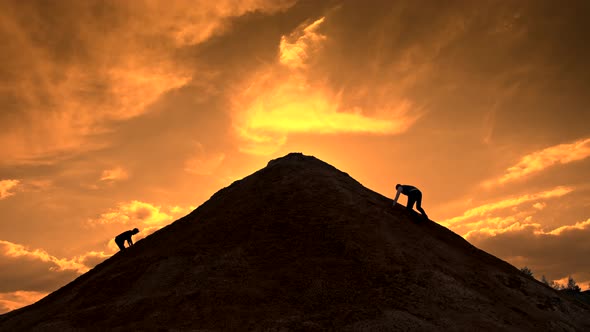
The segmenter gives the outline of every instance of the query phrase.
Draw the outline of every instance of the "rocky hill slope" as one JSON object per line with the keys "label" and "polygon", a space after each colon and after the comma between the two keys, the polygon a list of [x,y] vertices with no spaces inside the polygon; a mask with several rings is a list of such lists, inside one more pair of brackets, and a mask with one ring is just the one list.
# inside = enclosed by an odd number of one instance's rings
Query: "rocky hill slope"
{"label": "rocky hill slope", "polygon": [[416,331],[540,330],[571,331],[590,330],[590,307],[563,295],[525,275],[509,264],[472,246],[461,237],[432,221],[416,222],[401,205],[392,206],[392,200],[364,187],[348,175],[315,158],[298,154],[291,154],[269,162],[267,167],[221,190],[190,214],[148,237],[126,251],[118,253],[77,279],[33,305],[0,316],[0,330],[135,330],[260,330],[277,331],[306,330],[371,331],[407,330]]}

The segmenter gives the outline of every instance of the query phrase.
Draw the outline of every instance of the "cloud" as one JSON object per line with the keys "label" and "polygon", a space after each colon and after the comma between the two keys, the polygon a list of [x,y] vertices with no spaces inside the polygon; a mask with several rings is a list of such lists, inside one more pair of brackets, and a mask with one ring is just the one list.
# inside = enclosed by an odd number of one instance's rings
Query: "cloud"
{"label": "cloud", "polygon": [[590,138],[584,138],[571,143],[555,145],[529,154],[522,157],[520,161],[515,165],[507,169],[506,174],[499,178],[496,182],[501,184],[519,179],[529,175],[543,170],[556,164],[565,164],[585,159],[590,156]]}
{"label": "cloud", "polygon": [[0,293],[0,314],[8,312],[36,302],[47,295],[47,292],[27,291],[16,291],[14,292],[10,292]]}
{"label": "cloud", "polygon": [[49,263],[49,271],[59,272],[68,271],[74,271],[77,273],[84,273],[105,259],[112,256],[101,251],[92,251],[76,256],[71,259],[62,258],[58,258],[41,249],[37,249],[31,250],[20,244],[13,243],[8,241],[0,240],[0,255],[6,258],[23,259],[34,261],[39,261],[45,263]]}
{"label": "cloud", "polygon": [[56,257],[41,249],[30,249],[23,245],[7,241],[0,240],[0,265],[2,269],[0,276],[0,313],[15,309],[33,303],[56,289],[66,284],[81,274],[85,272],[112,255],[103,252],[91,251],[74,257],[70,259]]}
{"label": "cloud", "polygon": [[303,24],[289,36],[282,36],[279,45],[279,60],[281,64],[293,69],[304,68],[308,59],[312,56],[312,52],[316,51],[321,47],[322,43],[327,37],[318,32],[321,25],[324,21],[325,17],[319,19],[308,25]]}
{"label": "cloud", "polygon": [[583,230],[590,229],[590,219],[587,220],[583,222],[579,222],[574,225],[570,225],[562,226],[548,232],[541,232],[540,234],[560,235],[567,232],[574,232],[578,230]]}
{"label": "cloud", "polygon": [[10,191],[14,189],[19,185],[20,181],[18,180],[0,180],[0,200],[7,198],[15,194],[15,193]]}
{"label": "cloud", "polygon": [[68,270],[75,271],[79,273],[87,272],[88,267],[82,264],[77,259],[68,259],[58,258],[49,254],[45,251],[41,249],[37,249],[31,250],[22,245],[13,243],[8,241],[0,240],[0,254],[5,257],[12,258],[23,258],[29,260],[35,260],[50,264],[49,271],[54,271],[59,272]]}
{"label": "cloud", "polygon": [[485,232],[475,233],[469,238],[470,242],[483,249],[508,261],[518,267],[526,266],[530,267],[539,279],[543,274],[550,280],[556,280],[566,278],[571,274],[577,281],[586,282],[590,281],[590,274],[587,269],[586,259],[581,259],[590,255],[590,244],[587,240],[590,236],[590,219],[571,225],[562,226],[554,229],[545,230],[539,224],[529,223],[524,220],[513,227],[494,234],[489,234]]}
{"label": "cloud", "polygon": [[[53,291],[69,282],[79,275],[89,270],[97,260],[91,262],[84,254],[70,259],[56,257],[41,249],[30,249],[20,244],[13,243],[8,241],[0,240],[0,265],[2,269],[0,276],[0,306],[8,307],[8,309],[14,309],[10,301],[25,304],[31,303],[48,292]],[[20,299],[6,299],[14,292],[21,295]],[[39,296],[30,296],[35,294]]]}
{"label": "cloud", "polygon": [[244,0],[240,1],[224,0],[214,2],[205,0],[197,1],[182,0],[164,4],[154,2],[148,3],[148,14],[155,25],[147,28],[156,31],[167,31],[173,38],[177,46],[183,46],[199,44],[213,36],[223,33],[229,28],[228,18],[241,16],[248,13],[255,12],[270,14],[286,10],[295,4],[297,0]]}
{"label": "cloud", "polygon": [[453,226],[463,222],[469,219],[488,216],[490,212],[494,212],[498,210],[505,209],[518,206],[525,203],[545,199],[556,197],[561,197],[575,190],[571,187],[560,186],[553,189],[533,194],[527,194],[520,196],[501,200],[497,202],[489,203],[470,209],[463,213],[463,215],[455,217],[442,221],[441,224]]}
{"label": "cloud", "polygon": [[30,180],[27,180],[24,184],[24,189],[25,191],[34,192],[38,192],[45,191],[51,188],[54,184],[53,180],[47,179],[34,179]]}
{"label": "cloud", "polygon": [[185,166],[184,170],[189,173],[199,175],[210,175],[222,164],[225,159],[225,154],[220,153],[207,157],[197,157],[189,159],[185,162]]}
{"label": "cloud", "polygon": [[[192,211],[194,207],[183,208],[178,206],[172,206],[166,207],[156,206],[149,203],[134,200],[128,202],[120,203],[117,207],[112,209],[107,212],[101,214],[96,218],[87,221],[92,225],[96,226],[100,225],[121,224],[128,225],[140,228],[140,237],[144,237],[156,230],[185,215]],[[149,229],[153,229],[150,233]]]}
{"label": "cloud", "polygon": [[483,237],[488,237],[511,232],[526,230],[532,230],[536,232],[541,230],[541,224],[532,222],[532,216],[527,216],[523,218],[519,218],[518,216],[510,216],[506,217],[494,217],[486,218],[475,223],[469,225],[471,230],[470,230],[462,236],[469,241],[472,242]]}
{"label": "cloud", "polygon": [[115,181],[124,180],[128,178],[128,173],[124,169],[120,167],[117,167],[113,169],[108,169],[103,171],[100,180],[103,181]]}
{"label": "cloud", "polygon": [[[150,106],[166,94],[185,85],[193,79],[198,60],[186,61],[183,52],[231,29],[232,18],[255,12],[270,14],[286,10],[294,4],[295,0],[187,1],[160,2],[156,1],[110,2],[92,1],[71,1],[31,3],[3,2],[0,6],[0,38],[11,41],[3,45],[0,66],[0,92],[4,110],[0,115],[0,143],[3,147],[2,164],[39,163],[62,156],[102,149],[112,144],[104,134],[113,130],[113,124],[140,116],[150,111]],[[58,22],[53,17],[62,17]]]}
{"label": "cloud", "polygon": [[[14,97],[18,102],[12,112],[21,115],[13,126],[0,135],[0,142],[9,148],[4,150],[5,160],[21,163],[31,162],[36,159],[53,158],[60,154],[95,150],[103,147],[108,143],[91,139],[96,135],[110,131],[108,124],[113,121],[122,121],[141,115],[147,111],[147,107],[165,93],[186,84],[190,77],[186,72],[171,61],[161,61],[155,67],[150,64],[150,60],[139,54],[146,54],[138,49],[136,53],[123,53],[111,58],[106,57],[109,52],[105,49],[91,49],[95,46],[84,45],[97,59],[86,59],[86,63],[65,63],[56,62],[44,51],[31,41],[35,37],[12,31],[16,36],[13,41],[25,54],[31,54],[30,58],[24,57],[13,67],[28,66],[24,74],[18,73],[6,92]],[[51,78],[58,72],[60,78],[53,82]],[[95,65],[95,61],[108,63],[103,66]],[[119,49],[118,45],[110,45],[113,49]]]}
{"label": "cloud", "polygon": [[172,221],[173,217],[165,212],[161,211],[161,207],[135,200],[119,204],[118,207],[108,212],[102,214],[97,218],[89,221],[93,224],[111,224],[115,223],[126,224],[134,224],[149,225],[166,224]]}
{"label": "cloud", "polygon": [[[141,232],[133,237],[135,243],[136,242],[148,236],[172,222],[186,215],[195,209],[194,205],[187,207],[173,206],[162,207],[153,205],[149,203],[135,200],[118,204],[116,208],[111,209],[107,212],[100,214],[97,218],[89,219],[87,223],[95,227],[113,225],[128,225],[129,229],[137,227]],[[102,261],[106,257],[111,256],[102,252],[90,252],[80,257],[76,257],[75,260],[87,265]],[[107,253],[114,253],[120,250],[112,238],[106,243]]]}
{"label": "cloud", "polygon": [[[311,23],[301,25],[287,36],[282,36],[279,45],[278,63],[266,65],[256,71],[237,88],[233,97],[232,121],[237,134],[242,141],[240,150],[249,154],[267,155],[273,153],[286,143],[289,134],[341,134],[364,133],[386,135],[401,133],[408,129],[419,116],[410,116],[409,112],[413,105],[409,100],[387,96],[388,101],[367,107],[363,105],[346,102],[342,91],[335,89],[329,85],[320,73],[322,69],[315,58],[322,50],[322,43],[329,38],[318,31],[325,21],[323,17]],[[380,101],[386,98],[374,98]]]}
{"label": "cloud", "polygon": [[[33,247],[0,239],[0,264],[2,272],[0,276],[0,310],[7,311],[35,301],[46,293],[51,292],[73,280],[110,256],[118,250],[116,246],[111,247],[109,241],[113,241],[109,230],[109,240],[103,239],[101,246],[90,251],[73,253],[69,256],[56,256],[45,248]],[[130,222],[137,220],[143,221],[142,232],[143,237],[160,228],[174,218],[187,212],[187,209],[177,206],[171,206],[161,211],[151,205],[135,201],[121,207],[122,213],[126,212]],[[37,292],[39,296],[27,296]]]}

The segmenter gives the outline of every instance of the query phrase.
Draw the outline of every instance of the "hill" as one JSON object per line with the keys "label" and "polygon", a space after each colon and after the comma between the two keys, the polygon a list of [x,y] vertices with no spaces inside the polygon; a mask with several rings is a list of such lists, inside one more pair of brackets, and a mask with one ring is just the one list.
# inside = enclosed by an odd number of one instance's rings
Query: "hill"
{"label": "hill", "polygon": [[559,290],[560,293],[570,297],[578,301],[583,302],[589,305],[590,305],[590,290],[582,291],[578,291],[566,289],[561,289],[563,290]]}
{"label": "hill", "polygon": [[313,157],[294,153],[269,162],[268,166],[218,192],[193,212],[141,241],[128,250],[116,254],[67,285],[34,304],[0,316],[0,330],[152,330],[260,330],[277,331],[306,330],[371,331],[409,330],[415,331],[534,330],[577,331],[590,329],[590,307],[558,292],[523,274],[513,266],[476,248],[459,236],[434,222],[428,221],[415,223],[402,205],[392,206],[392,200],[366,188],[345,173]]}

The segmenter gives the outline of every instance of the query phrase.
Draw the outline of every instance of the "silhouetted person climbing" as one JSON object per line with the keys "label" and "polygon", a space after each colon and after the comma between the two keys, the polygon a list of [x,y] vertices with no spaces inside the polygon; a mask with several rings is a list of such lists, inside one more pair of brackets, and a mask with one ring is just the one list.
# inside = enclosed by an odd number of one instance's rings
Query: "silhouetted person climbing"
{"label": "silhouetted person climbing", "polygon": [[393,203],[394,207],[399,197],[400,193],[408,196],[407,206],[406,206],[408,210],[412,211],[415,203],[416,203],[416,207],[427,220],[429,218],[421,206],[422,198],[422,192],[415,187],[410,185],[406,185],[396,184],[396,188],[397,192]]}
{"label": "silhouetted person climbing", "polygon": [[115,237],[115,242],[121,251],[125,249],[124,243],[127,241],[129,245],[129,247],[133,245],[132,236],[133,235],[137,234],[139,231],[139,229],[135,228],[133,230],[129,230],[122,233]]}

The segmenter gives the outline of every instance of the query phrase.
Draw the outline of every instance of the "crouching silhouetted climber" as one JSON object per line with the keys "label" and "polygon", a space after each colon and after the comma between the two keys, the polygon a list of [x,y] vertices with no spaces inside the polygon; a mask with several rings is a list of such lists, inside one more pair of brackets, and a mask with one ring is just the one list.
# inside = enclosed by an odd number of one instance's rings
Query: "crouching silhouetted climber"
{"label": "crouching silhouetted climber", "polygon": [[129,247],[133,245],[132,236],[133,235],[137,234],[140,230],[137,228],[132,229],[134,230],[129,230],[124,232],[120,234],[115,237],[115,242],[121,251],[125,249],[124,243],[127,241],[129,245]]}
{"label": "crouching silhouetted climber", "polygon": [[415,187],[410,185],[406,185],[396,184],[396,188],[397,192],[393,204],[395,206],[400,195],[401,194],[407,195],[408,199],[406,208],[410,211],[413,211],[414,204],[416,204],[416,207],[427,220],[429,218],[421,206],[422,198],[422,192]]}

